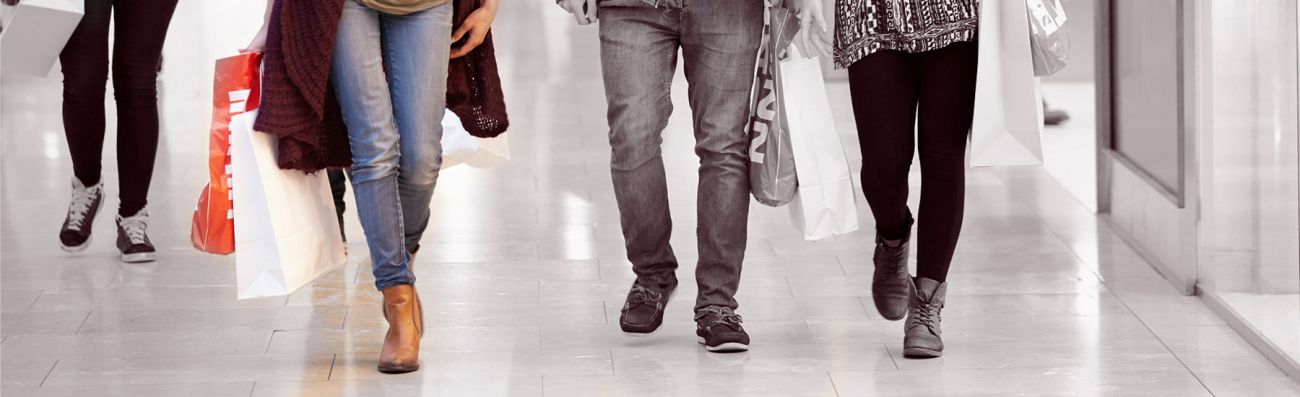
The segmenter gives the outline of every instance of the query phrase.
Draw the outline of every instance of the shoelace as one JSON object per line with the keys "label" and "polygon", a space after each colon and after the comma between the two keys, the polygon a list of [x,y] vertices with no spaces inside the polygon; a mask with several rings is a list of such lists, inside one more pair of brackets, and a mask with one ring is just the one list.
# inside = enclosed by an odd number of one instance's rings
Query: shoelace
{"label": "shoelace", "polygon": [[913,299],[919,300],[920,304],[911,312],[912,320],[917,324],[924,325],[933,331],[937,322],[942,306],[924,299],[919,295]]}
{"label": "shoelace", "polygon": [[70,229],[80,231],[86,219],[89,210],[97,195],[98,186],[93,187],[79,188],[74,188],[72,192],[72,200],[69,207],[68,216],[68,225]]}
{"label": "shoelace", "polygon": [[721,324],[735,327],[740,325],[743,320],[741,316],[735,313],[733,309],[722,307],[707,307],[701,310],[714,314],[714,324]]}
{"label": "shoelace", "polygon": [[149,214],[142,209],[138,214],[130,217],[121,218],[120,223],[126,233],[128,238],[132,244],[145,244],[146,231],[148,224]]}
{"label": "shoelace", "polygon": [[662,298],[662,293],[651,290],[639,284],[634,284],[632,288],[631,296],[628,303],[630,308],[638,305],[658,302]]}
{"label": "shoelace", "polygon": [[889,273],[896,273],[907,266],[907,258],[903,255],[906,251],[902,249],[901,242],[898,247],[890,247],[884,240],[880,240],[879,244],[881,248],[879,252],[886,256],[885,267]]}

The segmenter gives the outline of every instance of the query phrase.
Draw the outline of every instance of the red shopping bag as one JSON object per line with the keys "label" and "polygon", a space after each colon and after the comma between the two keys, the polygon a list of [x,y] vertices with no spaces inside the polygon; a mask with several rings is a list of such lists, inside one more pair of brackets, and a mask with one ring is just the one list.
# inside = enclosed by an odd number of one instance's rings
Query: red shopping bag
{"label": "red shopping bag", "polygon": [[235,248],[232,195],[230,189],[230,121],[233,116],[258,108],[260,96],[260,76],[259,69],[262,58],[262,52],[244,54],[217,60],[214,83],[213,112],[210,131],[208,168],[209,172],[209,183],[201,192],[193,218],[191,239],[195,248],[201,251],[223,255],[232,254]]}

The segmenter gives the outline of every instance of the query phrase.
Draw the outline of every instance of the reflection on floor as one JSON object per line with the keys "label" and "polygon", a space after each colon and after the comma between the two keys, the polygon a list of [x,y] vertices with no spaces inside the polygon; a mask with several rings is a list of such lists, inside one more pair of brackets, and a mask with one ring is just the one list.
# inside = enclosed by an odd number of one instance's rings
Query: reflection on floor
{"label": "reflection on floor", "polygon": [[[327,395],[772,395],[776,396],[951,395],[1298,395],[1300,387],[1259,355],[1196,298],[1179,296],[1129,248],[1039,168],[970,170],[966,230],[957,256],[944,325],[947,352],[940,360],[910,360],[900,357],[902,323],[881,320],[869,303],[871,221],[862,202],[864,232],[819,243],[804,242],[792,228],[784,209],[754,207],[739,309],[755,339],[752,352],[724,355],[705,353],[694,341],[691,313],[695,166],[682,83],[673,87],[678,110],[664,135],[676,236],[685,292],[670,304],[665,328],[651,337],[632,338],[620,334],[614,320],[632,276],[623,254],[610,181],[595,27],[579,27],[547,2],[517,2],[503,9],[496,33],[512,118],[513,161],[496,169],[453,168],[444,173],[434,202],[434,219],[417,267],[428,319],[421,372],[385,376],[373,371],[384,326],[362,242],[353,241],[351,264],[288,297],[235,301],[233,259],[196,253],[187,242],[192,205],[204,180],[210,60],[232,52],[254,30],[259,0],[181,3],[163,75],[165,140],[152,194],[153,236],[162,249],[159,263],[120,265],[112,251],[112,223],[100,217],[92,249],[74,256],[56,249],[55,231],[61,219],[70,171],[59,120],[59,79],[5,78],[2,105],[4,110],[0,274],[0,381],[4,395],[240,396]],[[856,147],[845,85],[832,85],[837,121],[849,147]],[[114,155],[107,151],[105,180],[115,181]],[[361,236],[355,217],[349,215],[349,236]]]}

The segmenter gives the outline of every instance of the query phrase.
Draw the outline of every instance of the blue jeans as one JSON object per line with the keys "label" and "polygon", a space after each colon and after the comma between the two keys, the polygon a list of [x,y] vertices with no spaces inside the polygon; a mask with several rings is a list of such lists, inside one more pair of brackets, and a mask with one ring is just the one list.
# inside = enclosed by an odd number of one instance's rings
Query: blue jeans
{"label": "blue jeans", "polygon": [[609,136],[612,151],[611,168],[628,258],[640,282],[666,284],[674,280],[677,260],[668,242],[672,230],[661,149],[662,135],[672,109],[670,89],[680,48],[683,58],[699,163],[697,239],[699,248],[697,310],[709,306],[738,307],[735,298],[746,244],[749,196],[747,120],[749,100],[763,25],[763,0],[718,1],[710,0],[656,0],[654,9],[642,0],[635,1],[636,7],[613,6],[600,8],[601,61],[608,106]]}
{"label": "blue jeans", "polygon": [[441,120],[444,112],[450,46],[452,6],[446,5],[407,15],[383,14],[350,0],[346,0],[337,33],[331,77],[348,132],[353,159],[351,174],[357,209],[369,246],[377,288],[381,290],[396,285],[414,283],[415,278],[410,269],[410,251],[419,240],[429,219],[429,206],[441,164]]}

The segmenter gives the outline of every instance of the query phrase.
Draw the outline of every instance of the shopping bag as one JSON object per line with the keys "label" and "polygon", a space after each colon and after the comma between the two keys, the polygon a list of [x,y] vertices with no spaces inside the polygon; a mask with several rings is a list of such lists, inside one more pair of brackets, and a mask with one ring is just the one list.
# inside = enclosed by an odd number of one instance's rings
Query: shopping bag
{"label": "shopping bag", "polygon": [[795,166],[790,147],[789,125],[785,114],[780,77],[780,60],[799,28],[798,21],[788,9],[771,6],[768,10],[768,23],[765,27],[759,51],[751,105],[751,119],[749,124],[750,150],[749,148],[751,191],[756,200],[762,204],[775,207],[787,204],[793,200],[796,182]]}
{"label": "shopping bag", "polygon": [[507,134],[502,134],[492,138],[482,138],[471,135],[462,123],[461,119],[453,112],[449,110],[445,114],[442,122],[443,134],[441,141],[442,147],[442,170],[460,164],[466,164],[472,167],[481,168],[487,168],[499,165],[510,159],[510,152]]}
{"label": "shopping bag", "polygon": [[795,227],[802,232],[806,240],[816,240],[853,232],[859,228],[856,198],[849,163],[834,121],[825,87],[820,63],[817,58],[804,58],[795,45],[790,45],[789,57],[781,62],[781,81],[789,124],[791,149],[795,160],[798,185],[794,199],[790,206],[790,214]]}
{"label": "shopping bag", "polygon": [[0,33],[0,71],[7,73],[17,73],[40,77],[44,77],[48,75],[65,45],[79,23],[84,13],[85,0],[23,0],[14,9],[8,20],[3,22],[3,29]]}
{"label": "shopping bag", "polygon": [[202,190],[193,216],[191,238],[193,246],[200,251],[223,255],[234,253],[235,245],[232,194],[229,184],[231,168],[229,149],[230,121],[232,116],[257,109],[259,105],[260,91],[259,68],[263,54],[257,51],[217,60],[214,81],[213,110],[209,136],[208,166],[209,174],[208,185]]}
{"label": "shopping bag", "polygon": [[1069,51],[1069,36],[1064,24],[1068,20],[1063,7],[1059,0],[1026,0],[1030,21],[1031,37],[1031,51],[1035,76],[1048,76],[1057,73],[1067,65],[1066,61]]}
{"label": "shopping bag", "polygon": [[1043,119],[1039,86],[1034,74],[1030,51],[1029,25],[1025,2],[1021,0],[986,0],[981,2],[977,75],[974,111],[970,142],[970,165],[975,166],[1033,165],[1042,164],[1041,132]]}
{"label": "shopping bag", "polygon": [[277,139],[271,135],[252,131],[257,111],[235,115],[230,122],[232,167],[231,188],[234,194],[235,253],[238,297],[242,299],[287,295],[315,278],[345,264],[346,256],[328,179],[325,171],[312,174],[279,168],[276,161]]}

